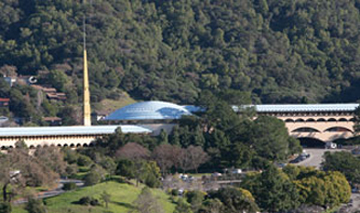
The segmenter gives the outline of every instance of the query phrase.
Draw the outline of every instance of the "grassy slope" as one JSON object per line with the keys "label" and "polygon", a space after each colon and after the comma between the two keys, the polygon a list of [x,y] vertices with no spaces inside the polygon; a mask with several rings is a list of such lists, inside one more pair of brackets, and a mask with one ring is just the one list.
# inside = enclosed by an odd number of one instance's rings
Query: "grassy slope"
{"label": "grassy slope", "polygon": [[105,99],[98,103],[94,104],[94,108],[95,110],[99,110],[107,112],[111,112],[115,111],[115,110],[125,106],[136,102],[135,100],[131,98],[128,94],[124,92],[122,97],[118,100]]}
{"label": "grassy slope", "polygon": [[[131,185],[114,182],[108,182],[95,185],[96,186],[82,188],[75,191],[65,193],[59,196],[52,198],[46,199],[47,206],[48,212],[55,213],[74,212],[78,213],[89,212],[90,207],[92,213],[102,213],[106,211],[110,211],[116,213],[125,212],[129,212],[133,208],[132,203],[137,197],[141,191],[141,187],[136,187]],[[111,194],[111,202],[108,209],[102,206],[92,207],[83,206],[72,203],[78,201],[82,197],[87,196],[91,196],[96,198],[100,200],[100,195],[104,190]],[[152,191],[162,205],[165,211],[170,213],[174,211],[175,206],[166,194],[160,190],[154,188]],[[17,207],[13,209],[15,213],[22,213],[27,211],[23,211],[21,207]]]}

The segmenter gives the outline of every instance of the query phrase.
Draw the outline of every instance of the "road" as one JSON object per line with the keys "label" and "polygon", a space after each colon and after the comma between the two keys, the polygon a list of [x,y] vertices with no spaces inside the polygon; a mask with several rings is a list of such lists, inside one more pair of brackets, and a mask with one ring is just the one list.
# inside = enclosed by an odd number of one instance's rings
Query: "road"
{"label": "road", "polygon": [[[67,183],[72,182],[74,183],[79,187],[85,186],[84,185],[83,181],[79,180],[67,179],[61,179],[60,181],[59,179],[58,185],[56,189],[43,192],[41,192],[35,195],[36,198],[39,199],[47,198],[56,196],[66,192],[62,189],[64,184]],[[22,204],[27,202],[27,199],[25,198],[21,198],[11,202],[15,205],[17,205]]]}
{"label": "road", "polygon": [[345,151],[349,151],[347,150],[339,149],[335,149],[313,148],[305,148],[304,150],[311,155],[310,156],[310,157],[306,159],[305,160],[295,164],[296,165],[309,166],[313,166],[319,169],[323,160],[322,156],[323,156],[326,151],[332,152]]}

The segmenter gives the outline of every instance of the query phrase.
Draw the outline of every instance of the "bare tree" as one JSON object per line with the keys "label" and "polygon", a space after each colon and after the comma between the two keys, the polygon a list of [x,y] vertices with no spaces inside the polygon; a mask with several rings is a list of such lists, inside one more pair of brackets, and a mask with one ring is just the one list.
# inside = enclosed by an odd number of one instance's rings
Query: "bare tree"
{"label": "bare tree", "polygon": [[178,154],[177,158],[177,162],[179,167],[180,168],[185,172],[192,169],[191,158],[188,156],[187,149],[181,149],[181,150]]}
{"label": "bare tree", "polygon": [[[11,150],[5,155],[0,156],[0,182],[2,186],[3,200],[6,201],[11,201],[11,198],[15,191],[20,191],[27,186],[38,186],[52,184],[58,178],[58,174],[54,172],[34,156],[29,155],[27,149],[16,148],[16,149]],[[8,197],[8,192],[7,190],[9,185],[13,186],[12,187],[13,191]]]}
{"label": "bare tree", "polygon": [[198,167],[203,164],[207,162],[209,159],[209,157],[207,153],[203,151],[203,149],[199,146],[196,147],[191,145],[187,149],[183,149],[179,156],[179,161],[180,169],[181,167],[184,171],[185,172],[189,170],[195,170],[197,174],[198,172]]}
{"label": "bare tree", "polygon": [[176,170],[177,172],[180,167],[181,169],[182,158],[181,154],[182,156],[183,149],[180,147],[174,145],[173,147],[172,154],[172,161]]}
{"label": "bare tree", "polygon": [[135,143],[131,142],[133,143],[128,143],[122,147],[116,152],[116,156],[119,158],[127,159],[135,161],[140,160],[148,159],[150,155],[150,154],[149,150],[137,143]]}
{"label": "bare tree", "polygon": [[50,169],[59,174],[64,174],[67,166],[67,164],[64,160],[64,156],[59,147],[51,146],[44,146],[44,147],[36,149],[34,156]]}
{"label": "bare tree", "polygon": [[135,212],[146,213],[163,213],[164,211],[163,209],[156,198],[154,197],[149,188],[145,187],[142,191],[140,195],[138,197],[134,202],[136,208]]}
{"label": "bare tree", "polygon": [[157,146],[152,153],[152,159],[154,159],[160,168],[163,175],[164,176],[168,169],[170,169],[174,164],[174,147],[171,145],[167,144],[164,144]]}

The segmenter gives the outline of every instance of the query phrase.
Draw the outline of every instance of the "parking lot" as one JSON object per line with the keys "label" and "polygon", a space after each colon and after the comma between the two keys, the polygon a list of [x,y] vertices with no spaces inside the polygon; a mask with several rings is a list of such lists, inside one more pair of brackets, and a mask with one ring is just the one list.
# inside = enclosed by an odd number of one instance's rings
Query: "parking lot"
{"label": "parking lot", "polygon": [[347,151],[349,150],[337,149],[333,149],[315,148],[306,148],[304,149],[306,153],[310,154],[309,158],[306,159],[300,162],[294,164],[296,165],[309,166],[313,166],[319,169],[323,160],[322,156],[323,156],[326,151],[333,152],[343,151]]}

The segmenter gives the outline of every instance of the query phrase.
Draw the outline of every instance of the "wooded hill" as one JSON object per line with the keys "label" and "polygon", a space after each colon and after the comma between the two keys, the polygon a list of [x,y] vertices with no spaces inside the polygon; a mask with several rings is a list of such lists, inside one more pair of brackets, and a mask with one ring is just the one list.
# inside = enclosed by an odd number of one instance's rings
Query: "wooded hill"
{"label": "wooded hill", "polygon": [[180,0],[88,0],[85,7],[80,1],[64,0],[2,0],[0,4],[0,67],[4,65],[15,66],[18,74],[27,75],[48,72],[62,72],[70,76],[59,81],[44,77],[43,81],[51,84],[59,90],[65,92],[75,100],[81,95],[82,41],[82,19],[85,10],[87,15],[88,48],[90,60],[90,69],[91,95],[94,102],[114,97],[120,89],[127,92],[135,99],[155,99],[190,104],[194,103],[201,90],[208,89],[215,92],[230,90],[237,90],[251,93],[253,102],[273,103],[324,102],[347,102],[360,100],[360,96],[357,92],[360,87],[360,25],[360,0],[339,0],[335,1],[321,0]]}

